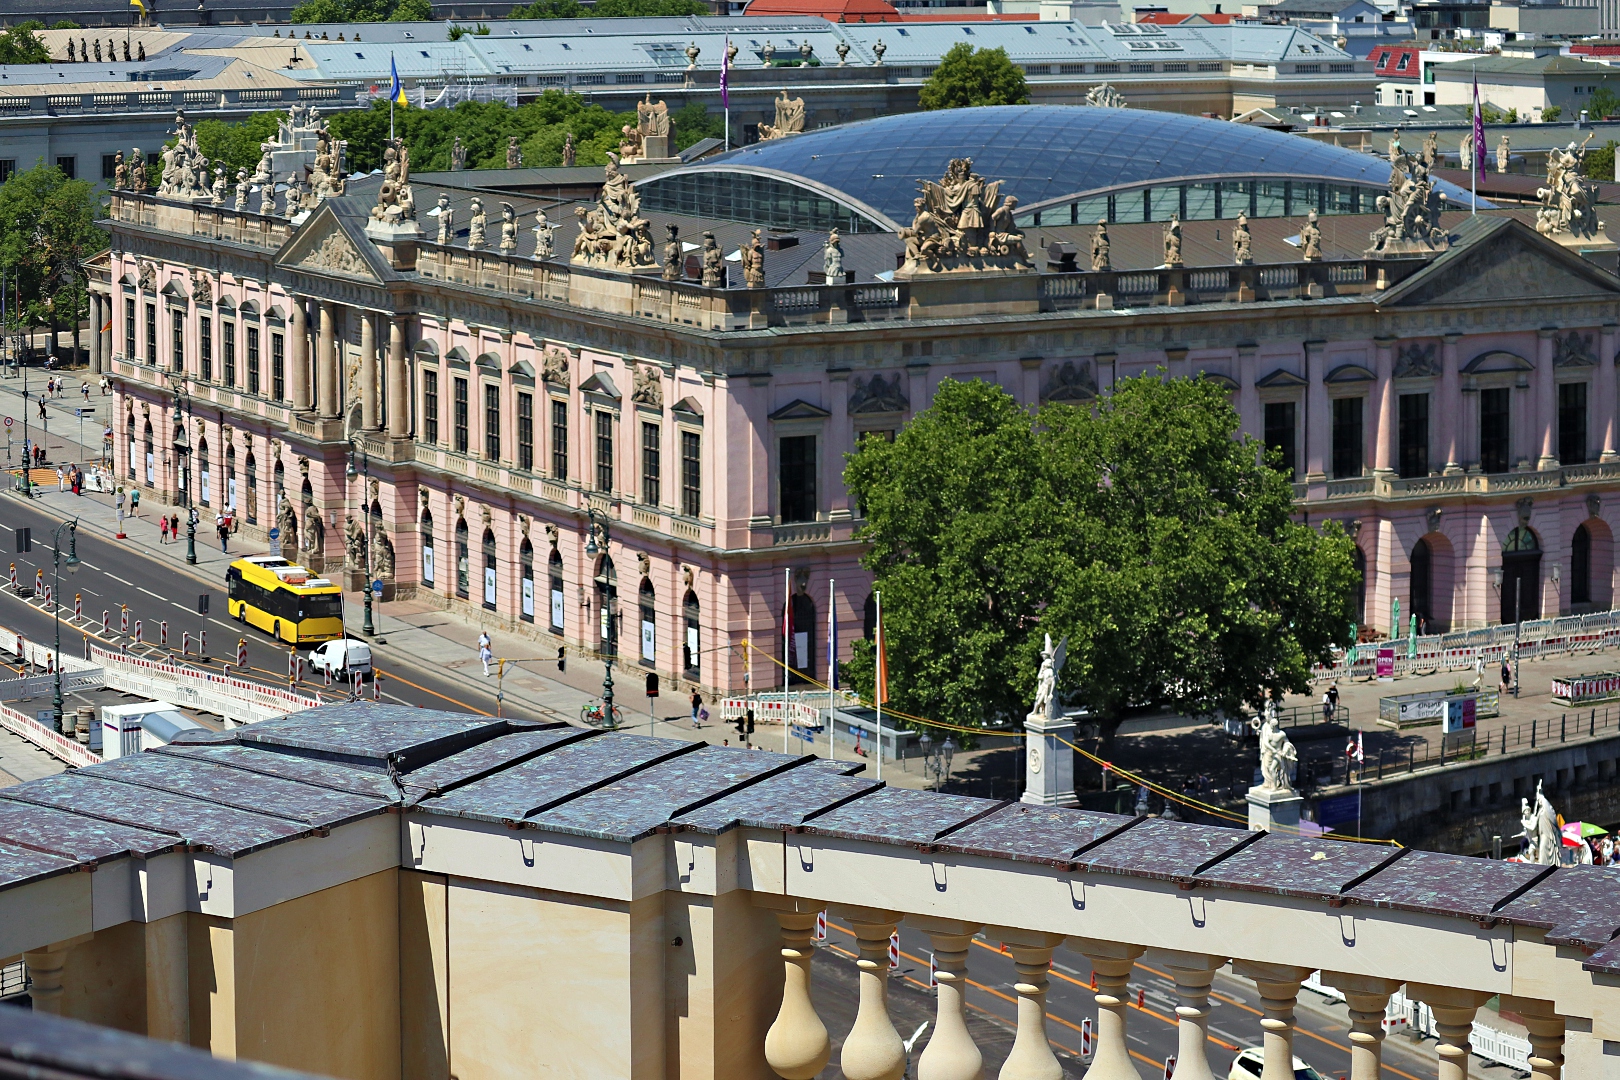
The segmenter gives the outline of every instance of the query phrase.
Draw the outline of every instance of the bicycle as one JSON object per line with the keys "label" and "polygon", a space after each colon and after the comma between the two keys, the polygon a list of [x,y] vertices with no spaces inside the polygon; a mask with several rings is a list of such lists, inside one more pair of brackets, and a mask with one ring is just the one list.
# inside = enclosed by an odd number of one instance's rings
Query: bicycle
{"label": "bicycle", "polygon": [[582,706],[580,713],[580,722],[593,726],[604,726],[610,729],[616,729],[621,726],[624,716],[622,708],[616,705],[612,706],[612,715],[611,722],[607,721],[605,710],[601,701],[594,701]]}

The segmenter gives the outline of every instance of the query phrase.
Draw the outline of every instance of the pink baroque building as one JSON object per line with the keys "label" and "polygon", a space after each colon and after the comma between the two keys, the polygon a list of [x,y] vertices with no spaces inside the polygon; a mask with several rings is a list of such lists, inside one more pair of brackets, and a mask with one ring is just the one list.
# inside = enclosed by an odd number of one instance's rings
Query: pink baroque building
{"label": "pink baroque building", "polygon": [[[545,203],[510,195],[520,227],[500,246],[473,246],[464,231],[376,227],[374,178],[293,217],[123,192],[113,194],[110,251],[95,269],[93,362],[114,376],[119,480],[211,509],[234,507],[248,530],[325,572],[382,578],[391,597],[427,597],[489,624],[532,633],[539,647],[616,654],[624,671],[658,673],[669,691],[742,689],[747,643],[824,678],[829,602],[836,607],[839,658],[870,628],[870,578],[859,566],[858,511],[840,481],[845,456],[865,437],[892,437],[947,378],[993,380],[1030,406],[1053,400],[1084,404],[1135,373],[1202,374],[1228,387],[1246,433],[1277,448],[1294,474],[1300,515],[1341,521],[1355,537],[1363,578],[1360,623],[1368,636],[1405,631],[1414,612],[1429,632],[1610,607],[1614,595],[1617,458],[1615,357],[1620,347],[1620,279],[1505,212],[1447,216],[1451,240],[1432,253],[1387,258],[1362,252],[1368,217],[1337,218],[1319,259],[1305,260],[1287,237],[1300,223],[1256,221],[1251,262],[1236,261],[1219,219],[1183,223],[1183,265],[1165,266],[1160,224],[1116,222],[1111,265],[1081,270],[1063,245],[1087,243],[1091,226],[1027,229],[1030,248],[1046,242],[1044,267],[977,273],[892,273],[905,244],[891,232],[846,234],[843,282],[819,270],[824,233],[777,228],[760,248],[764,280],[725,266],[705,285],[698,257],[633,274],[563,256],[579,230],[569,213],[551,248],[528,224]],[[690,237],[716,231],[723,251],[749,245],[747,224],[671,213],[658,218]],[[458,223],[473,215],[468,189],[443,188]],[[781,685],[781,668],[754,657],[754,687]],[[441,191],[417,179],[416,206],[432,206]]]}

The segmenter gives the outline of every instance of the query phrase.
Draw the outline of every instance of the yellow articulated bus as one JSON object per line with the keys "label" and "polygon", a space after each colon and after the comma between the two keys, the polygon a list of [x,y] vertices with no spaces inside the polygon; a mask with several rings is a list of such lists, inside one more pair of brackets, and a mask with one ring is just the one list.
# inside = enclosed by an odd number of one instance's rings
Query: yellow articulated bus
{"label": "yellow articulated bus", "polygon": [[231,616],[293,644],[325,641],[342,637],[342,592],[340,586],[278,556],[260,555],[241,558],[230,563],[227,574],[227,606]]}

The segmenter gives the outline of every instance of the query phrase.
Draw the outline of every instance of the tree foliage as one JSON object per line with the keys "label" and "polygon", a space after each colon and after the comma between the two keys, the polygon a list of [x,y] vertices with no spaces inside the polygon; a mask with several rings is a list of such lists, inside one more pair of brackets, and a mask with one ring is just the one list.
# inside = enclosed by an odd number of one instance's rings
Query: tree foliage
{"label": "tree foliage", "polygon": [[[1109,724],[1136,707],[1167,707],[1190,713],[1262,703],[1266,691],[1304,691],[1311,666],[1348,637],[1355,577],[1351,542],[1335,522],[1317,530],[1292,520],[1292,488],[1283,472],[1259,461],[1259,444],[1238,437],[1239,421],[1223,390],[1206,380],[1143,377],[1123,381],[1090,409],[1050,403],[1033,416],[1003,390],[983,382],[943,382],[932,404],[891,442],[866,438],[849,460],[845,481],[865,513],[866,563],[881,592],[892,704],[901,711],[972,726],[1023,716],[1032,698],[1043,634],[1070,638],[1059,689]],[[861,640],[849,670],[858,688],[870,692],[873,650]]]}
{"label": "tree foliage", "polygon": [[977,49],[964,42],[953,46],[945,55],[936,69],[920,89],[919,100],[922,109],[930,110],[997,105],[1028,104],[1029,100],[1024,70],[1010,60],[1004,48]]}
{"label": "tree foliage", "polygon": [[31,327],[50,323],[48,297],[53,303],[60,321],[66,321],[76,309],[81,318],[88,307],[83,277],[77,267],[106,246],[104,234],[93,223],[106,212],[89,181],[68,179],[58,168],[40,163],[30,170],[14,172],[0,187],[0,268],[24,302],[23,322]]}
{"label": "tree foliage", "polygon": [[511,19],[547,19],[593,17],[639,17],[707,15],[711,13],[709,7],[698,0],[598,0],[592,7],[586,8],[575,0],[535,0],[531,4],[515,6],[507,17]]}
{"label": "tree foliage", "polygon": [[290,18],[294,24],[397,21],[424,21],[432,19],[431,0],[305,0],[293,8]]}
{"label": "tree foliage", "polygon": [[30,20],[9,27],[0,33],[0,65],[21,64],[41,64],[50,62],[50,53],[42,40],[36,32],[44,28],[42,23],[36,20]]}
{"label": "tree foliage", "polygon": [[1583,167],[1584,174],[1591,179],[1612,183],[1616,175],[1615,166],[1616,151],[1620,144],[1611,139],[1605,142],[1603,146],[1590,149],[1585,156]]}
{"label": "tree foliage", "polygon": [[[413,108],[395,109],[395,130],[409,145],[413,171],[448,170],[454,138],[459,135],[466,150],[468,168],[504,168],[508,138],[516,135],[527,166],[560,166],[566,136],[573,133],[577,165],[605,165],[607,151],[617,151],[623,126],[636,124],[635,112],[615,113],[568,92],[551,88],[533,101],[514,108],[501,103],[463,102],[451,109],[422,110]],[[332,114],[330,122],[334,137],[349,140],[348,161],[351,172],[366,172],[380,167],[389,125],[388,103],[378,100],[369,109]],[[704,137],[717,135],[722,125],[698,104],[678,110],[672,117],[678,147],[683,148]]]}
{"label": "tree foliage", "polygon": [[1605,82],[1590,93],[1586,110],[1590,120],[1600,120],[1620,114],[1620,97]]}
{"label": "tree foliage", "polygon": [[[284,111],[255,113],[245,120],[237,123],[229,123],[212,119],[197,121],[195,128],[199,152],[208,157],[211,162],[225,163],[228,178],[233,184],[237,169],[246,169],[251,175],[261,156],[261,143],[275,139],[279,123],[288,115]],[[176,139],[170,138],[164,146],[172,146]]]}

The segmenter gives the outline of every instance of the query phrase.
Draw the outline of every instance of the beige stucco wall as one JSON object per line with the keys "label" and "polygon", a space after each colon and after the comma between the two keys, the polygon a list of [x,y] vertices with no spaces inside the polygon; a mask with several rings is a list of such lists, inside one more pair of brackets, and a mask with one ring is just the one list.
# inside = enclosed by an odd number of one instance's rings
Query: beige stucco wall
{"label": "beige stucco wall", "polygon": [[401,1080],[449,1080],[449,1022],[447,876],[402,869],[399,873]]}
{"label": "beige stucco wall", "polygon": [[103,930],[66,950],[63,966],[62,1015],[139,1034],[146,1034],[145,938],[143,924],[124,923]]}
{"label": "beige stucco wall", "polygon": [[679,1080],[724,1080],[772,1076],[763,1054],[764,1038],[779,1008],[782,989],[779,930],[774,916],[752,903],[752,894],[737,889],[714,897],[682,893],[667,893],[665,990],[669,1019],[666,1027],[668,1075]]}

